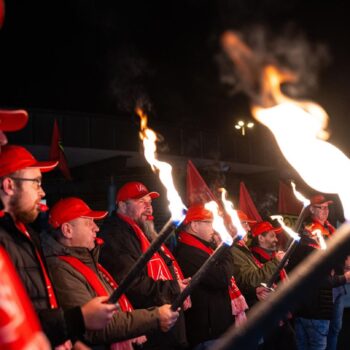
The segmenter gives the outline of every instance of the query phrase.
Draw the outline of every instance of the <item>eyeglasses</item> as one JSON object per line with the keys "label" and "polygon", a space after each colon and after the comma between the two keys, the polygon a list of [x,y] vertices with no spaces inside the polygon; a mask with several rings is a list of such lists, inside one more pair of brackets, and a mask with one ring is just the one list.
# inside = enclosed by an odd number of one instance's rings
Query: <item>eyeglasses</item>
{"label": "eyeglasses", "polygon": [[19,181],[31,181],[31,182],[36,184],[36,188],[39,189],[41,188],[42,184],[42,179],[40,178],[23,178],[15,177],[11,177],[12,180]]}

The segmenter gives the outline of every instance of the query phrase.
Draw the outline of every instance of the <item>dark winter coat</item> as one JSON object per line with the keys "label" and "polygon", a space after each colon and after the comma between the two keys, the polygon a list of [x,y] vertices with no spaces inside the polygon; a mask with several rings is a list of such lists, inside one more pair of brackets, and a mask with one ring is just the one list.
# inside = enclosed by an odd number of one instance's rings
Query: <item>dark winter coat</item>
{"label": "dark winter coat", "polygon": [[[320,281],[318,286],[312,285],[306,290],[305,289],[304,297],[298,305],[297,309],[295,312],[295,316],[310,319],[323,319],[327,320],[331,319],[333,310],[333,301],[332,288],[346,284],[345,275],[333,275],[325,273],[324,278]],[[303,235],[296,249],[290,258],[285,270],[291,271],[307,257],[317,249],[308,244],[315,244],[315,241],[306,235]]]}
{"label": "dark winter coat", "polygon": [[[54,309],[50,309],[49,300],[46,291],[46,286],[40,264],[35,252],[35,247],[39,252],[43,256],[40,244],[40,240],[37,233],[27,228],[31,238],[26,237],[15,225],[10,215],[6,214],[4,217],[0,218],[0,245],[3,246],[9,255],[18,273],[39,317],[43,329],[53,346],[61,344],[67,340],[81,335],[85,331],[83,318],[80,308],[70,309],[64,312],[62,308]],[[42,259],[45,262],[44,256]]]}
{"label": "dark winter coat", "polygon": [[[217,262],[212,265],[199,284],[194,290],[191,296],[192,306],[189,310],[185,311],[186,327],[187,335],[189,342],[192,347],[203,342],[220,337],[234,322],[234,317],[232,313],[231,302],[229,295],[228,289],[233,272],[233,267],[232,256],[228,250]],[[175,254],[178,261],[186,278],[193,276],[210,256],[207,252],[192,246],[187,245],[179,242]],[[196,237],[202,243],[207,246],[211,246],[208,243]]]}
{"label": "dark winter coat", "polygon": [[[122,220],[115,214],[112,214],[104,223],[101,228],[100,236],[105,243],[101,252],[101,263],[110,273],[117,282],[120,282],[127,274],[133,265],[142,254],[140,242],[133,229],[129,224]],[[166,303],[171,303],[180,292],[179,286],[176,280],[176,275],[172,267],[172,261],[160,251],[158,252],[167,264],[175,280],[154,280],[148,275],[146,266],[135,279],[132,285],[126,294],[129,299],[135,308],[146,308],[154,306],[160,306]],[[187,346],[185,323],[183,312],[180,312],[180,316],[174,327],[168,333],[164,334],[159,333],[152,337],[148,337],[150,348],[155,349],[180,349]]]}

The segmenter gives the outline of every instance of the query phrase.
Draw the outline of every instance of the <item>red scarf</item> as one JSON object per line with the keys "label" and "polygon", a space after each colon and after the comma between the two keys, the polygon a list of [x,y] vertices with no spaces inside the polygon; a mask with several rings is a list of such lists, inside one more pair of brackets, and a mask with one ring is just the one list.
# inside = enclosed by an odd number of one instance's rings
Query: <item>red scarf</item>
{"label": "red scarf", "polygon": [[[148,262],[147,265],[148,276],[155,280],[173,280],[173,277],[167,265],[159,253],[156,252]],[[141,229],[136,223],[136,222],[129,217],[118,213],[119,218],[127,223],[131,226],[140,242],[141,248],[142,253],[146,252],[150,246],[150,243],[145,235]],[[175,273],[178,280],[183,280],[184,276],[182,272],[180,267],[170,251],[163,243],[160,249],[172,262]],[[186,310],[191,307],[190,297],[185,299],[183,304],[184,310]]]}
{"label": "red scarf", "polygon": [[[254,252],[263,258],[268,261],[272,260],[275,256],[276,255],[275,252],[268,254],[263,248],[256,246],[254,246],[250,248],[251,252]],[[280,279],[283,281],[287,280],[287,274],[284,268],[280,272]]]}
{"label": "red scarf", "polygon": [[[246,319],[245,314],[245,310],[248,309],[248,305],[247,305],[244,297],[241,293],[239,289],[233,276],[232,276],[230,281],[230,285],[228,286],[228,290],[231,301],[232,314],[234,315],[236,320],[236,324],[242,322]],[[205,252],[211,256],[214,251],[213,249],[205,245],[194,236],[186,232],[182,231],[179,235],[179,241],[183,244],[194,247],[200,250]]]}
{"label": "red scarf", "polygon": [[[58,256],[59,259],[64,261],[67,263],[84,276],[87,281],[94,290],[97,296],[109,296],[110,294],[100,280],[97,275],[93,270],[78,259],[72,256]],[[140,337],[125,341],[111,344],[110,350],[122,350],[133,349],[132,343],[136,343],[140,344],[146,342],[146,337]],[[105,281],[115,290],[118,286],[112,276],[98,263],[97,267],[99,271],[102,275]],[[134,309],[131,304],[125,295],[122,295],[118,301],[119,306],[123,312],[130,312]]]}
{"label": "red scarf", "polygon": [[[55,309],[58,308],[58,305],[56,297],[54,293],[53,287],[45,266],[43,260],[39,251],[33,243],[35,253],[39,263],[44,280],[48,298],[51,309]],[[32,241],[31,237],[23,223],[18,221],[17,223],[16,221],[16,227],[31,241]]]}
{"label": "red scarf", "polygon": [[[148,276],[155,280],[173,280],[173,277],[167,265],[159,253],[156,252],[148,262],[147,264]],[[133,229],[140,242],[141,248],[142,253],[146,252],[151,244],[139,226],[132,219],[128,217],[118,213],[118,215],[121,219],[129,224]],[[167,247],[163,244],[161,247],[161,249],[168,258],[172,260],[174,269],[177,279],[183,280],[184,278],[183,274],[180,267],[176,261],[172,254]]]}

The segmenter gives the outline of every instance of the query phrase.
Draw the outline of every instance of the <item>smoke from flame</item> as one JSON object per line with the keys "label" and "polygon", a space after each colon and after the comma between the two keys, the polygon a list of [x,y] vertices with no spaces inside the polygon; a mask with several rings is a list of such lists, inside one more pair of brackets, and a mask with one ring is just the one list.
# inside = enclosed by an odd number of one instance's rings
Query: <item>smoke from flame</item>
{"label": "smoke from flame", "polygon": [[[222,47],[236,65],[242,65],[240,78],[245,79],[244,75],[246,70],[250,71],[254,75],[258,70],[259,76],[255,80],[260,82],[260,98],[252,102],[252,113],[254,118],[269,128],[274,135],[279,146],[286,159],[298,172],[309,186],[320,192],[338,194],[342,202],[345,217],[350,220],[350,188],[349,184],[350,172],[350,160],[343,152],[330,143],[325,141],[329,137],[326,129],[328,122],[328,116],[322,107],[310,101],[300,101],[294,100],[284,95],[281,90],[281,84],[292,81],[296,78],[292,73],[283,71],[275,65],[256,65],[256,60],[251,50],[245,48],[245,44],[240,41],[236,33],[226,32],[222,37]],[[241,53],[235,53],[236,49]],[[247,80],[251,80],[250,75]]]}

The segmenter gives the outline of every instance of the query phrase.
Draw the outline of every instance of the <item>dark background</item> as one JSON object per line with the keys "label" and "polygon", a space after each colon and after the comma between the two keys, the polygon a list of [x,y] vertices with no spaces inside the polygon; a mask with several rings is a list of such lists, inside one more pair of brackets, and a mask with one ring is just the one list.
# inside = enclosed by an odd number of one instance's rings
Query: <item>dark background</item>
{"label": "dark background", "polygon": [[[348,43],[348,12],[345,8],[345,1],[302,1],[294,0],[286,2],[270,0],[214,1],[203,0],[173,1],[57,0],[7,1],[5,25],[0,34],[1,53],[0,58],[0,105],[115,114],[131,111],[137,98],[142,98],[153,118],[184,123],[189,120],[194,120],[204,126],[217,129],[231,128],[234,121],[241,115],[249,116],[248,100],[241,94],[229,94],[230,88],[220,82],[219,69],[215,59],[218,51],[217,37],[224,29],[231,28],[249,33],[258,22],[270,32],[270,39],[292,32],[291,36],[303,35],[310,45],[321,44],[328,50],[327,64],[314,71],[320,79],[303,92],[303,97],[311,97],[325,107],[331,117],[332,140],[348,153],[350,146],[347,130],[348,113],[350,101],[347,95],[349,86]],[[305,52],[305,61],[315,60],[316,51]]]}

